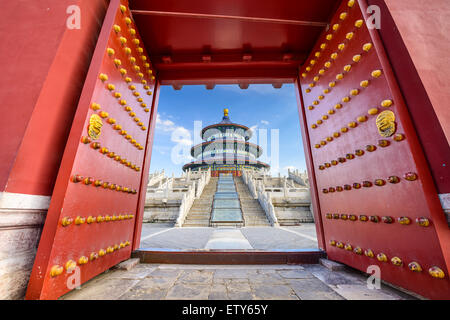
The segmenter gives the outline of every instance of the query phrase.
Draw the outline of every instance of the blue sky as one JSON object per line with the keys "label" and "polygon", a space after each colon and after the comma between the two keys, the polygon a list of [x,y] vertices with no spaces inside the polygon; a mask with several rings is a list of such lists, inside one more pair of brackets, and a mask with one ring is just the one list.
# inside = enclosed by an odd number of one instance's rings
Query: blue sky
{"label": "blue sky", "polygon": [[[202,121],[201,127],[220,122],[223,116],[223,109],[228,108],[231,121],[255,129],[256,135],[251,141],[263,145],[264,153],[262,160],[274,166],[277,162],[275,156],[271,157],[271,151],[277,149],[272,146],[272,141],[279,141],[279,169],[282,175],[287,174],[287,167],[296,168],[302,171],[306,169],[294,84],[286,84],[280,89],[275,89],[270,85],[250,85],[248,89],[242,90],[236,85],[218,85],[212,90],[206,90],[204,86],[185,86],[180,90],[176,91],[170,86],[162,86],[159,101],[157,121],[152,154],[150,173],[164,168],[167,175],[174,173],[176,177],[182,173],[181,166],[190,160],[188,152],[192,143],[196,144],[201,142],[199,135],[200,126],[195,127],[194,121]],[[264,137],[267,137],[267,146],[264,147]],[[272,174],[278,174],[275,168],[272,168]],[[279,138],[275,139],[278,131]],[[274,140],[270,139],[273,133]]]}

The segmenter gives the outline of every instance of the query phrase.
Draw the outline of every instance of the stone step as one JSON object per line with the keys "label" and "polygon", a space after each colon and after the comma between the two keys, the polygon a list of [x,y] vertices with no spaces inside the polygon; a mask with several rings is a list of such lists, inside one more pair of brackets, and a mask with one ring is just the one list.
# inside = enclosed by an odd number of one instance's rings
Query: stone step
{"label": "stone step", "polygon": [[[253,206],[241,206],[242,209],[247,210],[253,212],[265,212],[260,208],[256,208]],[[259,204],[258,205],[259,207]]]}
{"label": "stone step", "polygon": [[245,224],[248,225],[259,225],[263,226],[272,225],[266,220],[245,220]]}
{"label": "stone step", "polygon": [[216,192],[217,186],[217,178],[212,177],[209,182],[205,187],[200,197],[200,198],[194,200],[194,202],[189,212],[188,213],[183,226],[192,227],[208,227],[211,213],[211,209],[214,196]]}
{"label": "stone step", "polygon": [[208,214],[204,215],[191,215],[187,217],[186,216],[186,220],[209,220],[210,215]]}
{"label": "stone step", "polygon": [[183,226],[185,225],[189,225],[198,224],[209,226],[209,220],[187,220]]}
{"label": "stone step", "polygon": [[236,190],[238,192],[241,205],[241,208],[246,226],[271,226],[265,214],[258,201],[259,200],[254,199],[247,187],[243,181],[242,177],[235,177]]}

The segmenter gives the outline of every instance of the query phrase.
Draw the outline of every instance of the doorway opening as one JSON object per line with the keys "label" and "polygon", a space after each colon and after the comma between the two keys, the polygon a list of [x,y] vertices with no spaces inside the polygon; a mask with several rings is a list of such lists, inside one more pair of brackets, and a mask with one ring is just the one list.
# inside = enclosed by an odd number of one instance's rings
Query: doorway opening
{"label": "doorway opening", "polygon": [[318,250],[317,239],[311,203],[309,180],[307,174],[302,139],[300,133],[299,117],[294,85],[289,83],[282,85],[254,84],[243,89],[236,85],[218,85],[213,89],[203,86],[161,87],[151,163],[145,203],[140,249],[177,250],[229,249],[250,250]]}

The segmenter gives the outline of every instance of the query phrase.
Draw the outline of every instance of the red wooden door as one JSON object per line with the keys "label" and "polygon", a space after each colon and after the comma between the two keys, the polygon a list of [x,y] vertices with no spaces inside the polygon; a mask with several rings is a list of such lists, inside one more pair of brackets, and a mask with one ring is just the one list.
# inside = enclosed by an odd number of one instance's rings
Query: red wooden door
{"label": "red wooden door", "polygon": [[77,283],[83,283],[116,264],[130,257],[132,249],[139,245],[139,240],[146,181],[151,149],[152,134],[156,119],[157,88],[151,65],[133,21],[126,0],[113,0],[110,4],[98,41],[76,113],[59,172],[26,295],[26,299],[55,299],[72,289]]}
{"label": "red wooden door", "polygon": [[403,101],[376,30],[369,30],[364,18],[366,7],[365,1],[350,1],[344,0],[330,23],[330,29],[323,33],[300,72],[299,79],[302,117],[305,121],[303,130],[309,140],[310,156],[310,172],[314,178],[316,190],[316,223],[321,224],[325,248],[329,257],[363,271],[373,264],[379,267],[382,279],[430,298],[450,298],[449,265],[450,254],[448,250],[449,232],[430,174],[406,107]]}

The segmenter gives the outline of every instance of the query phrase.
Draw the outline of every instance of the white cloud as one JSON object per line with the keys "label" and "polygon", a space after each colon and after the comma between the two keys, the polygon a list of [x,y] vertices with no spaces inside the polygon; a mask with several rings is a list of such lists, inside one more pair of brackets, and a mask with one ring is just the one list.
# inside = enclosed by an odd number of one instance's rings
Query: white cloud
{"label": "white cloud", "polygon": [[183,164],[192,160],[193,159],[190,155],[190,149],[193,144],[192,137],[190,130],[186,129],[185,127],[176,125],[176,123],[169,119],[163,118],[158,112],[156,122],[156,129],[161,133],[166,134],[170,134],[170,141],[175,144],[171,146],[160,146],[155,148],[160,154],[164,155],[171,154],[171,159],[173,164]]}
{"label": "white cloud", "polygon": [[158,112],[156,122],[156,129],[161,131],[165,133],[171,133],[171,141],[182,145],[189,146],[193,144],[191,137],[191,132],[187,129],[181,126],[177,126],[173,121],[167,119],[163,119]]}
{"label": "white cloud", "polygon": [[269,121],[263,120],[261,120],[261,123],[265,125],[269,125]]}
{"label": "white cloud", "polygon": [[172,143],[173,142],[177,144],[172,148],[171,153],[171,159],[172,163],[177,164],[183,164],[189,162],[193,159],[190,154],[190,147],[192,146],[193,142],[191,138],[191,134],[190,131],[182,127],[178,127],[172,132],[171,139]]}
{"label": "white cloud", "polygon": [[170,147],[166,146],[157,145],[153,146],[153,149],[163,155],[165,155],[170,151]]}
{"label": "white cloud", "polygon": [[171,137],[171,141],[184,146],[190,146],[194,143],[193,142],[191,138],[191,134],[190,131],[183,127],[177,127],[172,133]]}
{"label": "white cloud", "polygon": [[165,119],[162,119],[159,113],[157,114],[156,125],[156,130],[159,130],[163,132],[171,132],[175,130],[176,128],[175,124],[173,121]]}
{"label": "white cloud", "polygon": [[291,170],[292,171],[296,169],[296,167],[292,166],[287,166],[283,167],[283,170],[288,171],[286,170]]}

